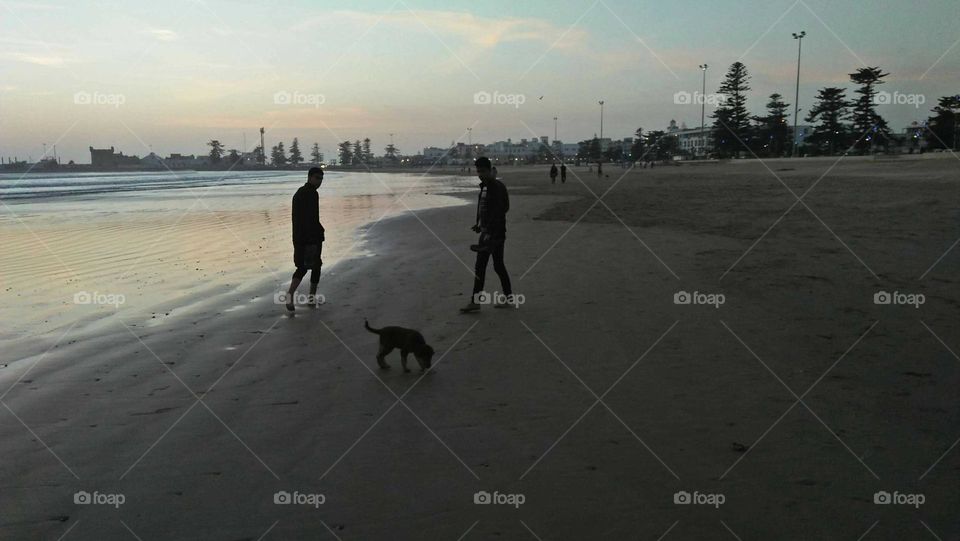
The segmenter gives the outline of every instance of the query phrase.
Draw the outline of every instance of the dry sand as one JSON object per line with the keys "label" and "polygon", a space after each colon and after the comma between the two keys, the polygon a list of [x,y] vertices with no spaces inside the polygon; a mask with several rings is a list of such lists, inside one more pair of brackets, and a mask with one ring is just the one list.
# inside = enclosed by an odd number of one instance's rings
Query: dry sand
{"label": "dry sand", "polygon": [[[524,306],[460,316],[471,282],[473,205],[423,211],[378,222],[367,229],[371,257],[342,262],[324,275],[325,306],[286,317],[273,302],[271,284],[246,297],[212,299],[193,316],[146,327],[143,321],[125,321],[84,340],[66,339],[45,356],[12,364],[3,370],[2,456],[2,539],[345,539],[859,539],[958,539],[960,464],[957,394],[960,372],[956,326],[960,248],[943,255],[960,236],[957,202],[960,167],[952,160],[823,161],[746,162],[628,172],[610,167],[602,180],[577,167],[566,184],[550,186],[545,167],[500,168],[511,194],[506,261]],[[376,369],[376,339],[361,327],[365,316],[375,325],[399,324],[421,329],[437,350],[433,374],[403,373],[394,352],[390,372]],[[925,294],[921,307],[873,304],[877,290]],[[872,503],[879,490],[924,494],[920,508]],[[77,490],[125,495],[122,507],[73,504]],[[726,296],[721,307],[674,304],[680,290]],[[720,507],[674,504],[677,491],[724,495]],[[274,493],[323,493],[323,505],[275,505]],[[523,494],[523,505],[475,505],[474,493]],[[486,289],[501,289],[491,268]]]}

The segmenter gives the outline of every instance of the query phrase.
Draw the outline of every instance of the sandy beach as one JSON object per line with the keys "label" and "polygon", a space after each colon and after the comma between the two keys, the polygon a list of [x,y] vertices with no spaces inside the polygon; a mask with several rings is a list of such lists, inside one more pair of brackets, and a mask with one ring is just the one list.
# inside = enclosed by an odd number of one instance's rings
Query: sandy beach
{"label": "sandy beach", "polygon": [[[176,318],[133,310],[97,320],[96,327],[63,325],[6,349],[1,364],[2,539],[326,539],[357,540],[428,539],[960,539],[960,473],[957,342],[960,167],[947,155],[943,159],[746,161],[626,171],[609,165],[602,179],[585,167],[572,167],[567,183],[551,185],[544,166],[499,167],[511,197],[505,261],[524,304],[517,309],[457,313],[470,297],[475,192],[432,185],[426,200],[378,219],[363,212],[343,230],[361,224],[362,257],[328,225],[341,259],[325,267],[320,287],[327,304],[288,316],[273,299],[280,284],[269,273],[288,273],[290,255],[279,236],[236,278],[227,264],[204,292],[166,302]],[[395,351],[389,372],[376,368],[376,337],[363,330],[364,317],[374,324],[419,328],[437,351],[430,374],[403,373]],[[237,246],[224,241],[193,247],[202,256],[225,262]],[[875,505],[876,493],[924,496],[920,505]],[[258,235],[253,212],[235,212],[236,231]],[[187,272],[170,276],[165,295],[191,280]],[[75,503],[79,491],[115,505]],[[495,274],[489,270],[486,291],[501,290]],[[892,304],[874,303],[882,292],[891,293]]]}

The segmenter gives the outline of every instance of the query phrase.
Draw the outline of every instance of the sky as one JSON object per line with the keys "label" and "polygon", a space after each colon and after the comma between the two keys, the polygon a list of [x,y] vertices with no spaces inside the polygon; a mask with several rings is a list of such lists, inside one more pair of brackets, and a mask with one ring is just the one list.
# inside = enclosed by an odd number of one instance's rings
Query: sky
{"label": "sky", "polygon": [[230,0],[107,1],[0,0],[0,156],[37,159],[55,144],[62,162],[90,163],[88,147],[113,147],[129,155],[207,152],[206,142],[215,138],[230,148],[252,150],[264,126],[268,146],[297,137],[305,150],[316,141],[327,156],[334,156],[337,141],[370,138],[378,154],[392,137],[402,153],[414,154],[424,147],[555,135],[569,143],[600,134],[600,100],[604,100],[603,136],[629,138],[637,128],[664,129],[672,118],[691,127],[700,125],[700,105],[684,102],[684,94],[701,91],[701,63],[707,63],[706,92],[714,93],[731,63],[742,60],[752,75],[747,107],[760,115],[770,93],[781,92],[793,110],[798,42],[790,34],[804,30],[799,99],[801,119],[822,86],[852,87],[848,74],[863,66],[878,66],[890,73],[883,88],[892,98],[878,109],[895,130],[927,118],[938,97],[960,93],[960,10],[955,0],[677,0],[672,2],[628,0],[475,1],[391,0],[332,1]]}

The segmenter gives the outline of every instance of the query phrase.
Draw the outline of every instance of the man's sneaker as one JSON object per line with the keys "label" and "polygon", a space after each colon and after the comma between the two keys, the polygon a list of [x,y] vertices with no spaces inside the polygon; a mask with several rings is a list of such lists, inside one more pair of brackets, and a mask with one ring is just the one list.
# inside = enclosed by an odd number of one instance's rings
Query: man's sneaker
{"label": "man's sneaker", "polygon": [[287,312],[288,311],[292,313],[295,312],[295,307],[293,302],[292,301],[288,301],[286,305]]}
{"label": "man's sneaker", "polygon": [[481,307],[480,305],[472,301],[464,307],[460,309],[460,313],[469,313],[476,312],[480,311]]}

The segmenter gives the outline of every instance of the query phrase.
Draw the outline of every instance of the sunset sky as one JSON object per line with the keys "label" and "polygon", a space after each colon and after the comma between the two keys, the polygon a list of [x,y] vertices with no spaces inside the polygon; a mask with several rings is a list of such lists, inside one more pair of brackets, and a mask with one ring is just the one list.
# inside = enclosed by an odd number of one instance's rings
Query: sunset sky
{"label": "sunset sky", "polygon": [[[927,117],[938,96],[960,93],[960,12],[956,0],[872,1],[787,0],[642,2],[634,0],[473,1],[373,0],[359,2],[170,0],[165,2],[0,0],[0,156],[39,159],[44,143],[57,146],[61,159],[89,163],[88,146],[115,147],[127,154],[205,153],[204,142],[215,138],[239,150],[245,133],[248,150],[254,146],[259,126],[268,128],[267,145],[298,137],[305,148],[316,140],[330,157],[337,141],[370,137],[379,154],[393,132],[403,154],[466,139],[470,126],[474,143],[554,134],[553,116],[559,116],[559,138],[572,143],[599,132],[599,99],[606,100],[604,136],[627,137],[638,127],[662,130],[671,119],[699,126],[700,106],[673,103],[676,91],[700,91],[700,63],[708,62],[707,92],[714,92],[729,64],[741,59],[752,73],[751,111],[760,114],[770,92],[781,92],[793,109],[797,46],[790,33],[805,30],[799,107],[808,110],[818,87],[849,86],[847,74],[864,65],[879,66],[891,73],[883,90],[924,97],[926,104],[885,105],[879,108],[895,130]],[[479,91],[523,96],[521,104],[475,104],[474,95]]]}

